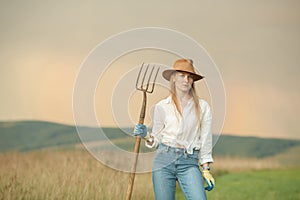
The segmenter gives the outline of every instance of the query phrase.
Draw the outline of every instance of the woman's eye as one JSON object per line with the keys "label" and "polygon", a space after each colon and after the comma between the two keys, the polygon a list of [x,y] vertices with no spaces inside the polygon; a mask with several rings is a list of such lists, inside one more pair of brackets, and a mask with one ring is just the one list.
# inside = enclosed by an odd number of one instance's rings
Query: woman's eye
{"label": "woman's eye", "polygon": [[184,78],[187,77],[189,79],[193,79],[193,77],[194,76],[181,73],[178,73],[178,75],[180,78]]}

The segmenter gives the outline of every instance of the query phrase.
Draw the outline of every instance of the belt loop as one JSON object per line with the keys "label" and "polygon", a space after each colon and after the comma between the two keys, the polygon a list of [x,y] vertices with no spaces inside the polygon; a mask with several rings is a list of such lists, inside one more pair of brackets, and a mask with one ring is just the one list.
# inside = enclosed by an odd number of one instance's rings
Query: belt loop
{"label": "belt loop", "polygon": [[170,146],[166,145],[167,149],[166,149],[168,153]]}
{"label": "belt loop", "polygon": [[184,158],[187,158],[187,149],[185,147],[184,152]]}

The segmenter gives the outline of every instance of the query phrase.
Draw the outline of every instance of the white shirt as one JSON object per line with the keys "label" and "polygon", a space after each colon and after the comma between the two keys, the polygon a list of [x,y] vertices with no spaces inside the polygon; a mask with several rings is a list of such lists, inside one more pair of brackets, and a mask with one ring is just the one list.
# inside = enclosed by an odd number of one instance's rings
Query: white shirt
{"label": "white shirt", "polygon": [[148,145],[146,142],[146,146],[150,148],[157,147],[161,143],[171,146],[176,147],[180,146],[186,148],[188,154],[192,154],[194,149],[199,150],[199,161],[201,165],[208,162],[213,162],[212,155],[212,115],[209,104],[203,99],[199,99],[199,104],[201,108],[201,113],[200,117],[201,121],[200,129],[199,130],[198,122],[195,111],[193,99],[190,99],[187,104],[182,111],[182,115],[178,112],[172,100],[171,95],[167,98],[162,100],[155,105],[153,126],[151,135],[154,137],[154,141],[153,145]]}

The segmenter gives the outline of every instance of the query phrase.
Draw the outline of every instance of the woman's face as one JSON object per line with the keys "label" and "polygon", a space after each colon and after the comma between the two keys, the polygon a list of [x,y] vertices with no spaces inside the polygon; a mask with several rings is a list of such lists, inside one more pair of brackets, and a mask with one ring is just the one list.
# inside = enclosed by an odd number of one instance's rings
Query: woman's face
{"label": "woman's face", "polygon": [[182,72],[176,72],[174,79],[175,85],[176,90],[178,91],[178,90],[182,92],[189,92],[192,87],[193,82],[193,78],[191,74],[190,73]]}

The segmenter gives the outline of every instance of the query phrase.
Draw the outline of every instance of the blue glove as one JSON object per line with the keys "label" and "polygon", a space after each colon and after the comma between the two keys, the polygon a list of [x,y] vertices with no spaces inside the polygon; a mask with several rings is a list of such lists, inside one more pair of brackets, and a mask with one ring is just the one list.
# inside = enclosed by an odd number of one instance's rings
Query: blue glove
{"label": "blue glove", "polygon": [[136,124],[133,135],[136,136],[141,135],[142,138],[145,138],[147,135],[147,127],[143,124]]}

